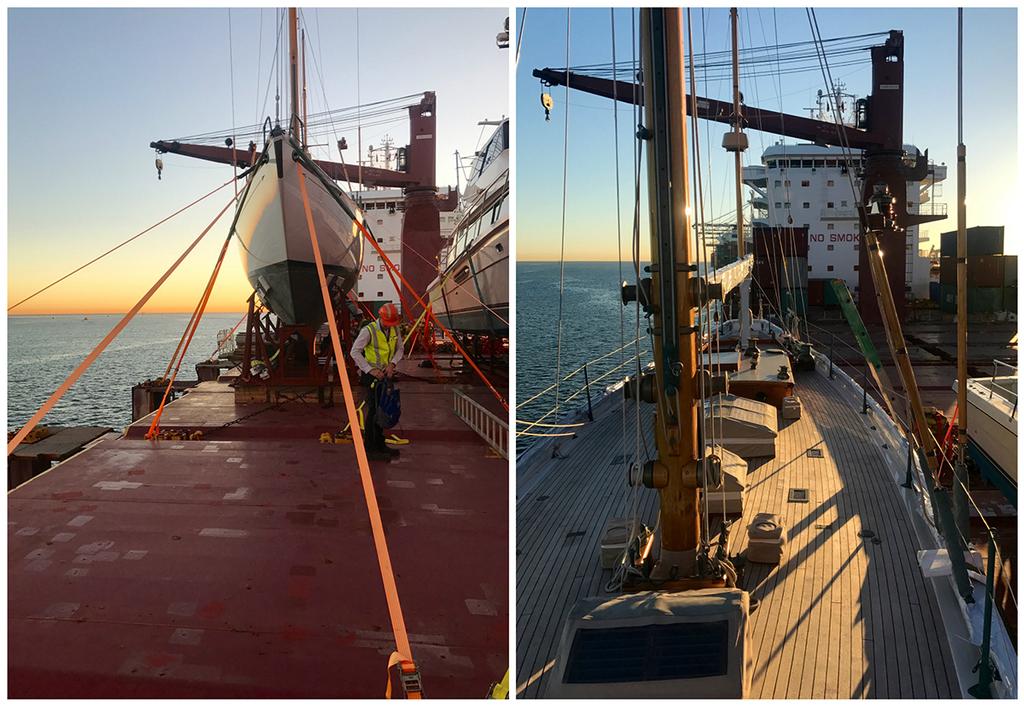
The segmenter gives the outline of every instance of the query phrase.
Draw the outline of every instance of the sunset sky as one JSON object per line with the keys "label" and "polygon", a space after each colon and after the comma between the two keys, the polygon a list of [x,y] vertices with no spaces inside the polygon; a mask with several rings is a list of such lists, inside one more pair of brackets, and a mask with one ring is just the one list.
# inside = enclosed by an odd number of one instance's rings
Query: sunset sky
{"label": "sunset sky", "polygon": [[[566,62],[566,9],[528,9],[517,74],[516,150],[517,154],[517,256],[519,260],[559,260],[562,215],[563,139],[566,111],[565,87],[542,88],[532,69],[611,62],[611,12],[607,9],[572,9],[569,58]],[[964,13],[964,128],[968,170],[967,225],[1005,225],[1007,252],[1024,252],[1017,215],[1017,10],[1012,9],[967,9]],[[938,233],[956,229],[956,48],[957,14],[955,9],[820,9],[815,12],[823,39],[898,29],[905,32],[905,139],[949,168],[939,201],[948,203],[950,218],[922,227],[922,235],[937,239]],[[565,211],[567,260],[617,260],[613,101],[572,91],[569,95],[568,182]],[[740,79],[746,104],[806,116],[824,82],[819,71],[781,76],[781,83],[772,73],[757,79]],[[740,8],[740,47],[760,47],[812,39],[804,8]],[[704,173],[705,213],[716,216],[735,210],[732,156],[720,148],[727,126],[701,121],[700,140],[705,161],[710,153],[710,171]],[[620,200],[627,260],[633,206],[631,174],[634,126],[630,106],[619,104]],[[695,54],[730,49],[729,8],[692,9]],[[864,98],[870,87],[870,62],[834,69],[833,78],[844,81],[848,91]],[[615,10],[617,61],[632,61],[631,10]],[[780,138],[751,129],[744,164],[760,164],[762,151]],[[732,101],[731,78],[702,83],[699,69],[696,76],[703,96]],[[556,105],[547,123],[538,96],[548,89]],[[644,210],[642,242],[646,252],[646,214]]]}
{"label": "sunset sky", "polygon": [[[230,179],[232,168],[165,154],[163,178],[158,181],[150,141],[256,124],[274,111],[274,86],[268,84],[274,52],[275,10],[231,9],[218,9],[158,9],[114,10],[21,9],[8,10],[8,305],[15,302]],[[437,171],[439,185],[455,184],[455,149],[470,155],[481,139],[480,120],[501,118],[508,110],[508,53],[494,47],[507,9],[359,10],[360,43],[357,55],[355,9],[303,10],[307,28],[310,113],[332,109],[432,90],[438,95]],[[232,196],[230,187],[11,313],[15,314],[123,312],[130,308]],[[209,275],[232,218],[230,210],[144,310],[151,312],[192,311]],[[231,248],[207,310],[241,312],[250,291],[235,244]],[[400,146],[408,142],[408,123],[364,127],[363,148],[390,134]],[[356,136],[351,130],[346,160],[354,159]],[[322,148],[317,157],[338,159]]]}

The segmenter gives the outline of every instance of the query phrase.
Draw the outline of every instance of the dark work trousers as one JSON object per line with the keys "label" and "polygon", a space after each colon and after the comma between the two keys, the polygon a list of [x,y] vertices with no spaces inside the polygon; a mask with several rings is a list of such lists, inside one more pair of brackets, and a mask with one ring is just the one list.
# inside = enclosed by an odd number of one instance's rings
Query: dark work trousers
{"label": "dark work trousers", "polygon": [[376,378],[364,372],[361,376],[361,383],[365,389],[364,426],[364,432],[363,436],[365,446],[368,451],[387,451],[384,431],[377,421],[377,389],[370,386],[377,382]]}

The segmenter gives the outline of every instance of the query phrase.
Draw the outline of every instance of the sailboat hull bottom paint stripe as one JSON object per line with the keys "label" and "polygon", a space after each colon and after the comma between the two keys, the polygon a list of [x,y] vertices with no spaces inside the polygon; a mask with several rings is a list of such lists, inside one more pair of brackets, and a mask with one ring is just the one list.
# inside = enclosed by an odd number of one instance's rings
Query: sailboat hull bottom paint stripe
{"label": "sailboat hull bottom paint stripe", "polygon": [[[262,301],[287,324],[303,324],[319,327],[326,319],[315,263],[289,260],[260,268],[250,273],[250,280],[256,283]],[[332,290],[339,288],[344,291],[351,289],[357,275],[353,270],[338,266],[325,266]]]}
{"label": "sailboat hull bottom paint stripe", "polygon": [[[759,604],[749,617],[748,640],[754,664],[750,696],[754,698],[958,698],[961,692],[931,580],[924,579],[917,565],[915,532],[869,418],[819,372],[797,373],[796,390],[804,405],[803,418],[781,423],[776,458],[749,460],[744,514],[734,525],[729,554],[745,553],[745,527],[757,512],[770,512],[783,516],[788,543],[781,566],[749,564],[742,585]],[[558,459],[538,446],[516,472],[520,487],[529,489],[517,497],[517,666],[519,699],[544,696],[547,678],[557,670],[544,668],[557,657],[558,639],[571,606],[582,597],[614,595],[604,591],[612,572],[601,569],[599,550],[602,530],[610,518],[627,516],[630,496],[621,481],[629,461],[616,458],[633,452],[634,407],[627,401],[624,446],[621,397],[607,396],[594,407],[595,422],[580,428],[576,440],[558,439]],[[640,520],[653,527],[657,518],[657,493],[640,489],[633,498]],[[653,407],[641,404],[641,420],[649,448]],[[809,489],[809,503],[786,502],[789,488]],[[812,447],[824,451],[821,458],[807,456]]]}

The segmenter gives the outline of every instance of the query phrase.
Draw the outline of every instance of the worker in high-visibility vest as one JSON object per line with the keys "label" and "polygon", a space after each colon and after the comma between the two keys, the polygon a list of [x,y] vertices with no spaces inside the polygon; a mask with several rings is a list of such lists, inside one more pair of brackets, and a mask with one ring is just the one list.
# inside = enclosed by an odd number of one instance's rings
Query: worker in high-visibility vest
{"label": "worker in high-visibility vest", "polygon": [[351,357],[362,374],[361,383],[366,389],[366,411],[364,427],[364,440],[369,460],[388,460],[399,455],[399,451],[386,446],[384,430],[377,424],[375,383],[379,380],[394,377],[397,363],[403,358],[403,343],[399,330],[400,316],[394,304],[386,303],[378,310],[378,318],[362,328],[355,339],[351,351]]}

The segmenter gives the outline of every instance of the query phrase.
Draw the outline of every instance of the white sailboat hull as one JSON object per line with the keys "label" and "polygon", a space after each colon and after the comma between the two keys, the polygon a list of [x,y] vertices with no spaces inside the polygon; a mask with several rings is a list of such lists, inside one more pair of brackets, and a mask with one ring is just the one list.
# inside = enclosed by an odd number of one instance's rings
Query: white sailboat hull
{"label": "white sailboat hull", "polygon": [[[299,181],[299,166],[291,157],[292,149],[284,136],[274,137],[268,152],[269,161],[259,166],[251,176],[244,198],[237,213],[236,230],[241,246],[240,250],[247,276],[262,302],[285,324],[319,326],[326,318]],[[362,257],[362,234],[353,220],[313,174],[306,173],[306,188],[325,270],[331,289],[344,294],[355,285]],[[361,221],[362,215],[357,206],[349,200],[347,206]]]}

